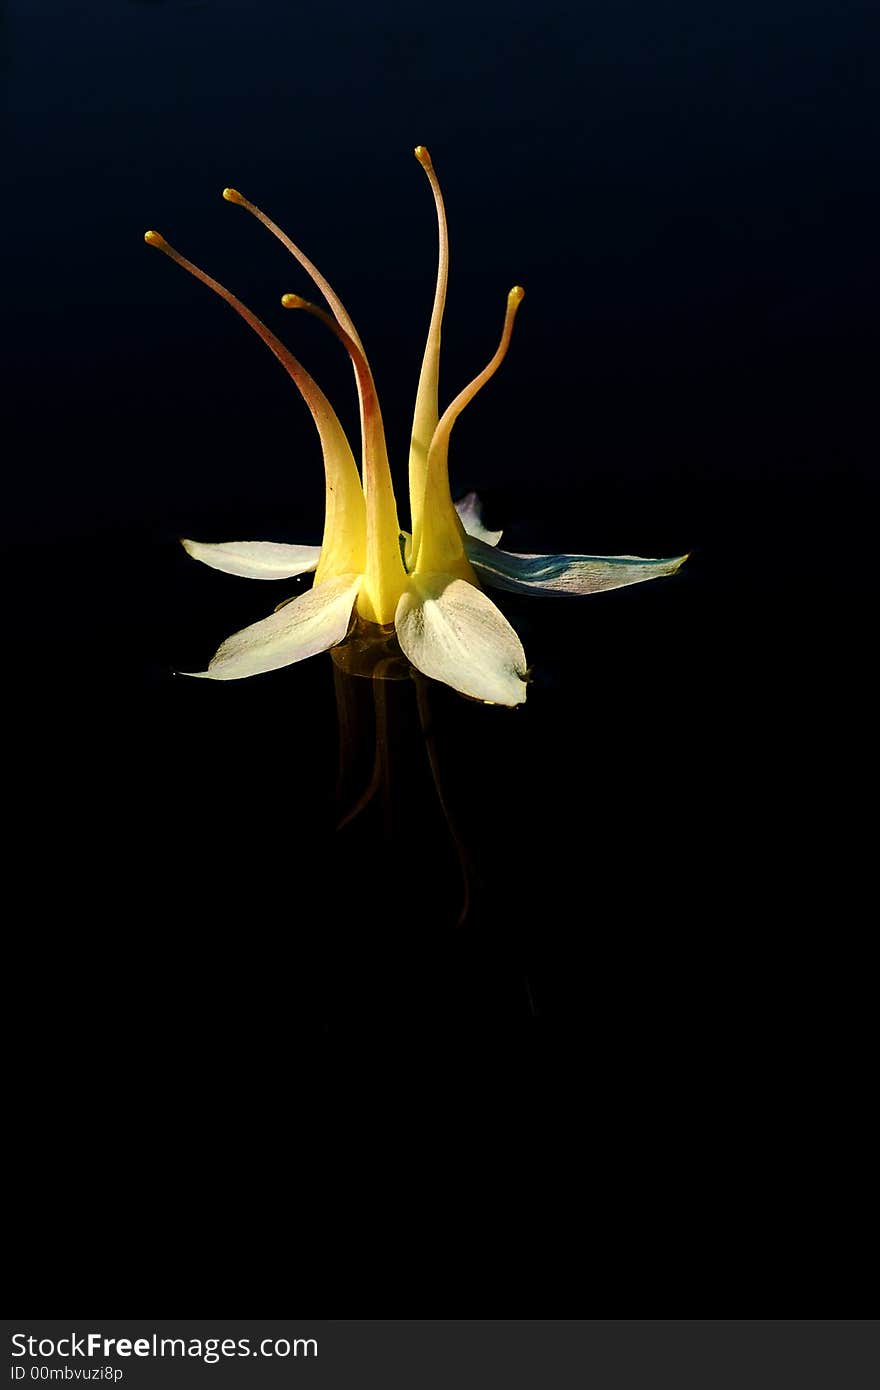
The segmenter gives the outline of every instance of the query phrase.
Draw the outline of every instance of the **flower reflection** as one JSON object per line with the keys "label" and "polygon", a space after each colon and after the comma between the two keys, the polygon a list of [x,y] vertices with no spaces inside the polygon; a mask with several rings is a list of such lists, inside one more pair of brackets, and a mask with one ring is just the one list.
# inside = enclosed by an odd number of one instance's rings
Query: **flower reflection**
{"label": "flower reflection", "polygon": [[146,232],[146,239],[223,298],[257,332],[296,383],[315,421],[322,447],[326,486],[325,526],[320,547],[255,541],[212,543],[183,541],[189,554],[209,566],[241,576],[277,580],[315,571],[312,590],[280,605],[273,614],[223,641],[206,671],[187,673],[219,680],[237,679],[284,667],[342,643],[355,622],[365,643],[393,628],[403,654],[415,670],[479,701],[513,706],[526,700],[527,659],[515,630],[483,590],[482,584],[527,593],[584,595],[674,573],[686,558],[650,559],[627,555],[609,556],[515,554],[498,549],[500,533],[486,531],[473,493],[454,505],[449,488],[448,450],[451,431],[461,412],[492,377],[506,355],[523,290],[516,285],[509,293],[499,345],[487,365],[440,415],[438,399],[440,340],[448,273],[448,238],[443,198],[428,151],[419,145],[414,152],[432,188],[438,220],[439,259],[434,303],[417,392],[409,462],[410,533],[401,530],[375,384],[360,337],[341,301],[311,261],[264,213],[233,188],[224,190],[224,199],[245,208],[287,246],[323,296],[329,313],[290,293],[283,296],[282,305],[314,314],[337,336],[352,361],[360,404],[362,459],[360,475],[340,422],[323,392],[278,338],[229,291],[172,248],[156,231]]}
{"label": "flower reflection", "polygon": [[418,864],[419,888],[424,895],[426,882],[433,882],[435,892],[449,886],[450,874],[429,859],[431,855],[444,856],[435,836],[426,832],[426,827],[439,811],[448,833],[448,846],[456,855],[460,886],[456,925],[462,925],[469,912],[474,871],[472,857],[461,831],[443,777],[429,692],[430,682],[414,669],[403,655],[392,628],[379,630],[356,619],[347,641],[332,649],[339,742],[338,772],[336,790],[337,832],[346,831],[369,810],[379,808],[383,840],[394,843],[396,863],[408,857],[400,850],[408,834],[416,834],[419,852],[412,860]]}

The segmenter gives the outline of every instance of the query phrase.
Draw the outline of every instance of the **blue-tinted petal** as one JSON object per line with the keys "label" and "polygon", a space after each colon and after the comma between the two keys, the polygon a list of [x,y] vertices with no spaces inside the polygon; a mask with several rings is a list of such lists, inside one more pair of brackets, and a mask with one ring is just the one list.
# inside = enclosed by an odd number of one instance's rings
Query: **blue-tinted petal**
{"label": "blue-tinted petal", "polygon": [[501,539],[502,531],[489,531],[482,523],[482,504],[477,494],[472,491],[454,503],[455,509],[468,535],[482,541],[490,546],[496,546]]}
{"label": "blue-tinted petal", "polygon": [[687,558],[687,554],[672,558],[652,559],[629,555],[613,556],[515,554],[499,550],[470,535],[466,540],[466,554],[481,581],[494,587],[511,591],[540,594],[587,595],[674,574]]}

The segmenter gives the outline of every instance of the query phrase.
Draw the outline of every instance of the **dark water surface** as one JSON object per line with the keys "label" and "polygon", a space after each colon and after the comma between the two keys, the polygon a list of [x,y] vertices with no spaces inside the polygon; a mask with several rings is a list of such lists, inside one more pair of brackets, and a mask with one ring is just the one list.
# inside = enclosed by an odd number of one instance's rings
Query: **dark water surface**
{"label": "dark water surface", "polygon": [[[458,1148],[490,1112],[498,1144],[533,1142],[570,1157],[585,1123],[594,1194],[623,1173],[632,1212],[646,1171],[699,1195],[734,1185],[722,1222],[735,1218],[759,1143],[764,1184],[780,1182],[815,1124],[857,1153],[867,901],[852,889],[866,861],[853,797],[868,776],[860,722],[876,610],[866,590],[876,527],[878,20],[874,6],[781,3],[513,7],[302,7],[257,0],[103,0],[85,7],[17,0],[3,6],[11,419],[6,457],[8,755],[16,797],[10,860],[26,885],[12,938],[25,995],[17,1049],[53,1059],[32,1084],[59,1095],[83,1076],[155,1097],[186,1133],[195,1094],[216,1118],[238,1094],[263,1115],[250,1140],[267,1163],[313,1157],[319,1123],[292,1123],[310,1105],[410,1122],[412,1151]],[[331,657],[240,683],[194,682],[172,673],[204,666],[222,637],[266,614],[299,583],[259,586],[194,565],[177,538],[319,540],[323,491],[318,440],[286,376],[224,305],[142,244],[151,226],[226,283],[287,340],[356,429],[348,364],[320,325],[280,311],[280,293],[309,289],[286,253],[218,193],[232,183],[267,209],[313,256],[345,300],[372,357],[401,496],[411,411],[433,290],[435,239],[431,201],[410,148],[427,142],[446,191],[453,247],[440,396],[448,400],[490,356],[510,284],[527,289],[509,360],[455,430],[450,463],[456,492],[477,488],[510,549],[693,556],[676,578],[579,601],[501,596],[535,672],[524,709],[483,709],[433,686],[419,711],[412,682],[383,688],[391,791],[337,830],[372,772],[375,714],[371,682],[355,681],[347,695],[358,732],[338,797],[338,718]],[[449,1118],[432,1141],[415,1137],[425,1113]],[[371,1146],[354,1121],[345,1154]]]}

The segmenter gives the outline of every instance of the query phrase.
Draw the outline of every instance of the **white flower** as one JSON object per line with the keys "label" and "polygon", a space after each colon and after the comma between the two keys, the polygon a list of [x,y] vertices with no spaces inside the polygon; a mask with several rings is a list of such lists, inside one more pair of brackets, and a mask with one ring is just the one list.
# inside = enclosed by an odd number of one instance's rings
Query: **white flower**
{"label": "white flower", "polygon": [[277,580],[315,571],[313,588],[222,643],[206,671],[191,674],[221,680],[242,678],[286,666],[334,646],[345,638],[355,612],[367,623],[394,627],[404,656],[421,672],[477,700],[511,706],[526,700],[526,658],[515,630],[482,590],[481,583],[520,592],[587,594],[674,573],[687,557],[653,560],[632,556],[520,555],[498,550],[499,535],[483,528],[478,500],[473,493],[453,505],[448,478],[448,441],[456,418],[498,368],[506,353],[523,289],[510,290],[500,343],[490,362],[439,416],[438,402],[439,351],[448,269],[448,239],[442,194],[426,148],[414,150],[434,193],[439,227],[439,263],[435,299],[417,393],[409,465],[410,535],[400,529],[379,404],[363,345],[343,305],[318,270],[269,218],[234,189],[224,189],[223,198],[246,208],[285,244],[320,290],[330,314],[294,295],[283,296],[284,307],[304,309],[322,319],[335,333],[351,356],[359,395],[362,439],[362,469],[360,475],[342,427],[322,390],[272,332],[235,297],[150,230],[145,238],[225,299],[264,340],[295,382],[312,414],[322,445],[326,487],[325,526],[320,547],[264,542],[182,543],[193,557],[214,568],[245,577]]}

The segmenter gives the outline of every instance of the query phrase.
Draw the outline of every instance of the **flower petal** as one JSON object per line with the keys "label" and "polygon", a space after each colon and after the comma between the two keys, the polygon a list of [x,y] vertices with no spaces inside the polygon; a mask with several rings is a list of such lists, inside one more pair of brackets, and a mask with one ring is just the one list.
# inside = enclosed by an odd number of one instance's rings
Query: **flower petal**
{"label": "flower petal", "polygon": [[480,579],[494,587],[516,592],[585,595],[604,591],[674,574],[688,557],[684,555],[672,558],[652,559],[629,555],[611,556],[515,554],[495,549],[472,535],[466,541],[467,555]]}
{"label": "flower petal", "polygon": [[482,504],[476,492],[471,491],[453,504],[467,534],[495,547],[500,541],[503,531],[491,531],[485,528],[482,521]]}
{"label": "flower petal", "polygon": [[181,542],[185,550],[194,558],[215,569],[238,576],[272,580],[289,578],[317,569],[322,547],[256,541],[242,542],[202,543],[186,539]]}
{"label": "flower petal", "polygon": [[362,575],[349,574],[313,588],[268,617],[234,634],[223,642],[205,672],[180,673],[221,680],[238,679],[278,669],[328,649],[345,638]]}
{"label": "flower petal", "polygon": [[519,637],[503,615],[481,590],[466,581],[441,574],[414,575],[396,608],[395,625],[400,646],[412,665],[425,675],[442,682],[468,696],[485,702],[513,706],[526,700],[526,659]]}

